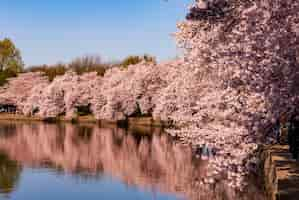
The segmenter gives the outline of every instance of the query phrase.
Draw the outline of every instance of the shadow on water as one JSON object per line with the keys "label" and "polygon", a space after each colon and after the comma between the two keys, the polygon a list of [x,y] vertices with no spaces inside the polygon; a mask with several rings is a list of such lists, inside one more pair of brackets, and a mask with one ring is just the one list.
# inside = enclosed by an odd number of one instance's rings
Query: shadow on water
{"label": "shadow on water", "polygon": [[162,193],[170,194],[192,200],[203,199],[264,199],[253,182],[244,193],[237,192],[226,186],[224,182],[219,182],[211,185],[201,184],[200,180],[205,177],[208,170],[208,160],[203,160],[200,155],[213,155],[214,151],[201,147],[194,151],[191,147],[182,145],[165,134],[162,129],[151,127],[131,127],[124,129],[112,126],[103,128],[93,124],[69,124],[65,123],[59,124],[8,122],[0,122],[0,148],[1,152],[0,157],[0,193],[8,193],[13,192],[13,187],[17,190],[23,187],[22,184],[16,188],[21,172],[21,166],[25,169],[50,169],[58,175],[63,175],[67,174],[75,178],[86,180],[99,181],[108,176],[123,183],[130,188],[138,188],[144,191],[156,190]]}

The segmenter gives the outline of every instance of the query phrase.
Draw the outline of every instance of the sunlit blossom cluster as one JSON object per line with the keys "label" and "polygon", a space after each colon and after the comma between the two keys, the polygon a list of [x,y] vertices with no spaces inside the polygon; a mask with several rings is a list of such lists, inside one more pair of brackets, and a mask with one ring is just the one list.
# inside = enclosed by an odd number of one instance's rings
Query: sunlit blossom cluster
{"label": "sunlit blossom cluster", "polygon": [[155,107],[160,89],[166,86],[173,77],[169,77],[177,71],[171,72],[172,68],[178,68],[169,62],[164,64],[164,68],[152,63],[144,63],[130,66],[126,69],[118,68],[112,68],[108,70],[103,77],[99,76],[94,72],[78,75],[74,72],[70,71],[64,75],[56,77],[51,83],[40,73],[29,73],[21,74],[17,77],[10,80],[8,84],[2,89],[0,96],[1,104],[12,104],[17,106],[18,112],[30,116],[34,115],[44,118],[55,117],[61,115],[71,118],[76,117],[77,109],[80,106],[90,106],[91,112],[97,119],[118,120],[122,120],[133,115],[151,115]]}
{"label": "sunlit blossom cluster", "polygon": [[[184,128],[173,133],[182,136],[195,145],[207,144],[211,147],[218,149],[218,156],[210,162],[215,169],[215,174],[226,169],[231,186],[240,187],[244,184],[244,178],[250,169],[258,164],[253,154],[259,143],[268,142],[272,139],[267,137],[273,123],[283,113],[292,113],[298,105],[298,66],[299,2],[294,0],[280,1],[267,0],[261,1],[225,0],[205,1],[207,9],[201,9],[203,1],[199,0],[192,6],[188,15],[188,20],[177,25],[180,30],[176,35],[178,44],[186,50],[184,77],[179,77],[181,84],[177,84],[176,91],[182,90],[179,99],[185,99],[176,103],[179,108],[172,116],[177,122],[187,124]],[[185,80],[190,80],[189,85],[183,84]],[[192,101],[189,97],[197,99]],[[170,87],[167,91],[173,91]]]}

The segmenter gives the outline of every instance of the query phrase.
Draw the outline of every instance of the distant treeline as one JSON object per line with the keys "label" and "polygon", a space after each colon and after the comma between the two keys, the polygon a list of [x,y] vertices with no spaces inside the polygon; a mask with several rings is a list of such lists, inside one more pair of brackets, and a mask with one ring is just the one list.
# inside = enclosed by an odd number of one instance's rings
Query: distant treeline
{"label": "distant treeline", "polygon": [[71,70],[75,72],[80,75],[84,73],[91,72],[97,72],[98,76],[103,76],[108,68],[115,67],[121,67],[125,69],[130,65],[138,64],[139,63],[144,61],[145,62],[152,62],[156,63],[156,59],[153,57],[146,54],[142,56],[129,56],[122,61],[118,62],[112,62],[108,63],[106,62],[102,62],[101,58],[98,56],[87,56],[79,57],[75,59],[69,63],[68,64],[60,63],[54,65],[50,65],[32,66],[23,71],[26,72],[43,72],[49,79],[51,81],[57,76],[65,74],[66,71]]}
{"label": "distant treeline", "polygon": [[71,70],[72,70],[78,74],[82,74],[88,72],[97,72],[98,75],[103,76],[107,68],[118,64],[107,63],[103,63],[100,58],[99,56],[86,56],[78,58],[77,58],[67,64],[61,63],[56,64],[52,65],[48,65],[32,66],[23,71],[26,72],[43,72],[49,79],[51,81],[57,76],[65,74],[66,71]]}
{"label": "distant treeline", "polygon": [[81,74],[88,72],[97,72],[98,76],[103,76],[108,68],[115,67],[121,67],[125,69],[130,65],[137,64],[141,62],[151,62],[156,63],[155,57],[145,54],[142,56],[127,56],[124,60],[117,62],[112,62],[108,63],[101,60],[100,56],[87,56],[79,57],[75,59],[69,63],[60,63],[52,65],[47,65],[31,66],[25,69],[24,68],[24,63],[23,63],[20,51],[18,50],[12,40],[6,38],[0,41],[0,86],[2,86],[6,83],[8,78],[15,77],[20,73],[27,72],[42,72],[52,81],[56,76],[65,74],[66,71],[71,70],[75,71],[76,73]]}

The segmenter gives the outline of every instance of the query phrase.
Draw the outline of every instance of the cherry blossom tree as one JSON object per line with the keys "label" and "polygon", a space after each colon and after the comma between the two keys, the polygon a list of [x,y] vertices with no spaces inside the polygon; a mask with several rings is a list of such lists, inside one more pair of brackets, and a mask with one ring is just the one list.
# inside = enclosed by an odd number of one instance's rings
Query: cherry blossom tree
{"label": "cherry blossom tree", "polygon": [[[130,65],[127,69],[113,68],[107,70],[104,76],[100,77],[92,73],[80,76],[72,72],[56,78],[52,83],[45,82],[41,74],[25,74],[9,81],[8,85],[1,89],[0,102],[12,102],[25,114],[33,114],[38,107],[37,115],[44,117],[54,117],[66,112],[67,117],[73,117],[76,113],[76,107],[90,105],[94,116],[98,119],[121,120],[138,112],[158,119],[174,121],[174,128],[167,130],[170,134],[178,136],[186,143],[190,143],[196,148],[205,145],[216,150],[216,156],[209,162],[211,169],[210,177],[225,173],[230,186],[242,188],[245,184],[244,178],[248,175],[249,169],[256,165],[258,160],[255,153],[260,143],[271,142],[271,136],[267,135],[267,128],[283,113],[291,113],[298,105],[298,84],[299,77],[298,66],[299,2],[292,0],[211,0],[207,1],[197,1],[191,6],[185,21],[178,24],[179,31],[175,34],[179,46],[184,49],[184,57],[164,63],[139,63],[135,65]],[[18,83],[17,90],[14,83]]]}

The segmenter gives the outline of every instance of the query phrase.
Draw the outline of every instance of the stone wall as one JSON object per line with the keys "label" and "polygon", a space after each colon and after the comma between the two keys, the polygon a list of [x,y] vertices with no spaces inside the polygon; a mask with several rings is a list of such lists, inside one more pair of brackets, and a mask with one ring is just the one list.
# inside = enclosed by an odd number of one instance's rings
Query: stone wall
{"label": "stone wall", "polygon": [[299,195],[299,164],[292,157],[287,145],[274,145],[270,146],[265,146],[261,154],[262,161],[263,176],[264,174],[265,189],[268,197],[272,200],[297,200]]}

